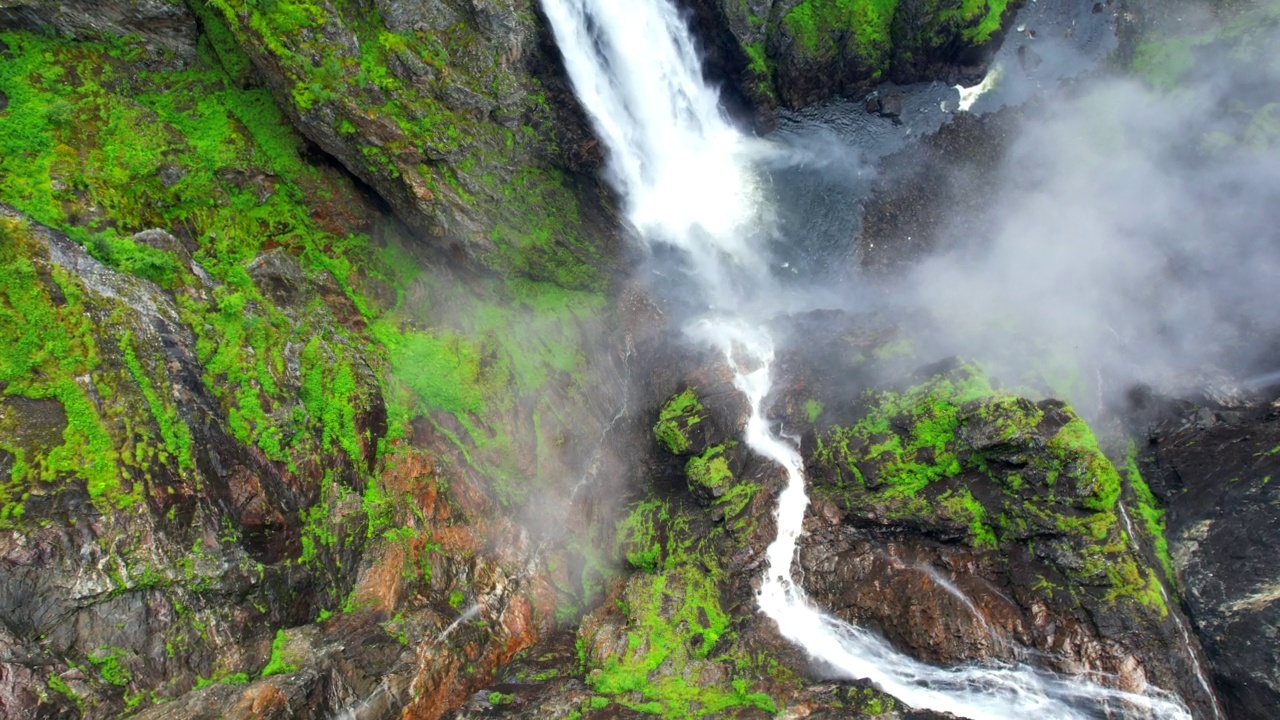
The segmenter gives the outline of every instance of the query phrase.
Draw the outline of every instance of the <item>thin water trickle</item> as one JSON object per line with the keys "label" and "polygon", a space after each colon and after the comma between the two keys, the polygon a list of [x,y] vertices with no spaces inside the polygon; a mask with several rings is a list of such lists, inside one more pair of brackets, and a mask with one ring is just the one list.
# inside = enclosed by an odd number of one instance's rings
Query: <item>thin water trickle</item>
{"label": "thin water trickle", "polygon": [[766,572],[757,598],[761,612],[776,622],[782,635],[849,679],[868,679],[911,706],[982,720],[1037,716],[1066,720],[1118,716],[1190,719],[1182,704],[1156,690],[1149,696],[1117,691],[1074,677],[1059,676],[1024,665],[990,665],[943,668],[926,665],[896,651],[882,638],[826,614],[812,604],[792,572],[808,501],[800,452],[770,429],[764,410],[771,389],[774,343],[764,324],[783,310],[767,247],[773,238],[772,218],[753,165],[774,152],[769,144],[740,133],[721,113],[718,93],[705,83],[688,29],[669,0],[541,0],[574,86],[609,154],[605,173],[623,200],[628,219],[645,243],[675,247],[688,268],[697,305],[718,309],[687,326],[688,335],[721,350],[734,375],[734,385],[751,403],[745,441],[754,452],[780,465],[788,480],[778,499],[776,538],[766,549]]}
{"label": "thin water trickle", "polygon": [[474,603],[469,607],[457,618],[448,626],[444,629],[431,645],[433,647],[443,642],[462,624],[476,617],[483,608],[481,603]]}

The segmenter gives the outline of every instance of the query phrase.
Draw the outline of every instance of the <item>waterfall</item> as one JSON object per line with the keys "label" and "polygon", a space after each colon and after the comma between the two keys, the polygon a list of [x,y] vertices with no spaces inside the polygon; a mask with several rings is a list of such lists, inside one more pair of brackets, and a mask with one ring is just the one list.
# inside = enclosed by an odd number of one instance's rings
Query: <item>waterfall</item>
{"label": "waterfall", "polygon": [[766,571],[758,598],[760,610],[776,623],[783,636],[849,679],[868,679],[909,705],[978,720],[1001,720],[1033,716],[1060,719],[1129,716],[1189,719],[1189,714],[1176,699],[1125,693],[1073,677],[1064,677],[1022,665],[934,667],[904,656],[876,635],[838,620],[815,607],[791,574],[807,506],[803,461],[798,451],[772,431],[763,407],[772,386],[773,342],[764,324],[776,310],[776,288],[764,243],[770,232],[770,216],[752,161],[770,153],[767,144],[741,133],[722,115],[717,92],[703,81],[698,56],[685,23],[669,0],[541,0],[575,89],[608,151],[606,177],[622,198],[627,218],[644,243],[676,247],[689,265],[691,282],[708,312],[689,326],[689,334],[722,350],[751,409],[745,440],[750,449],[780,465],[788,477],[777,508],[778,537],[767,548]]}

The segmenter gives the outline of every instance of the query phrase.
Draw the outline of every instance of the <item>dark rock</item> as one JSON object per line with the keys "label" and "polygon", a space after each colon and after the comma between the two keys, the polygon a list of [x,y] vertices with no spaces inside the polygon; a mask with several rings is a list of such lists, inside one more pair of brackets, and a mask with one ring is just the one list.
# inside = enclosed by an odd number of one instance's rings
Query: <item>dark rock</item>
{"label": "dark rock", "polygon": [[1154,443],[1148,450],[1148,475],[1153,489],[1166,501],[1170,549],[1197,637],[1202,642],[1228,717],[1252,720],[1273,717],[1280,704],[1280,602],[1280,579],[1273,550],[1280,541],[1280,417],[1259,410],[1252,416],[1227,422],[1201,423],[1198,412],[1172,418],[1158,428]]}
{"label": "dark rock", "polygon": [[193,259],[191,253],[185,245],[177,238],[165,231],[157,228],[153,228],[136,233],[132,238],[133,241],[163,251],[172,253],[182,260],[185,264],[190,265]]}
{"label": "dark rock", "polygon": [[1043,58],[1027,45],[1020,45],[1017,50],[1017,57],[1023,70],[1029,74],[1034,72],[1043,63]]}
{"label": "dark rock", "polygon": [[883,98],[878,112],[885,117],[896,118],[901,116],[903,109],[903,95],[896,93],[892,93]]}
{"label": "dark rock", "polygon": [[162,185],[167,188],[172,188],[183,179],[187,176],[187,171],[179,165],[170,163],[162,166],[158,172]]}
{"label": "dark rock", "polygon": [[299,307],[309,286],[308,281],[297,261],[285,251],[279,249],[262,254],[249,264],[247,271],[262,293],[280,305],[295,307]]}
{"label": "dark rock", "polygon": [[912,267],[918,258],[952,249],[956,238],[981,236],[991,225],[993,209],[987,189],[994,184],[1005,153],[1006,140],[1019,118],[1018,111],[1008,109],[981,116],[960,112],[937,133],[885,159],[865,210],[857,259],[863,272],[893,275]]}
{"label": "dark rock", "polygon": [[[836,96],[859,97],[884,80],[904,84],[930,79],[943,79],[954,84],[960,67],[980,64],[996,45],[1001,33],[975,39],[970,32],[983,18],[964,16],[960,0],[940,0],[924,4],[903,2],[893,6],[878,32],[884,39],[860,47],[856,32],[850,32],[846,18],[831,2],[804,5],[808,15],[803,25],[793,22],[789,14],[800,11],[793,0],[680,0],[693,19],[693,28],[711,60],[707,67],[713,77],[726,77],[739,94],[759,107],[772,108],[780,104],[795,109]],[[1001,22],[1009,20],[1019,3],[1009,3]]]}

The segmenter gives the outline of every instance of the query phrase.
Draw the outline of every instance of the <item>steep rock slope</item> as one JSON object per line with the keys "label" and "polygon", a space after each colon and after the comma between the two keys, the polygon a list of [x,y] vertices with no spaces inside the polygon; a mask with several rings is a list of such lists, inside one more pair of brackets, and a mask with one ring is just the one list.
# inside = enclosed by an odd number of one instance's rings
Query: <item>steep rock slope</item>
{"label": "steep rock slope", "polygon": [[594,177],[577,175],[572,157],[593,165],[591,141],[572,95],[552,79],[547,87],[538,77],[554,78],[556,63],[531,1],[481,0],[453,3],[438,0],[359,2],[336,0],[282,0],[269,10],[241,0],[221,0],[191,5],[215,37],[227,26],[298,129],[379,193],[412,229],[478,266],[506,275],[513,272],[577,289],[601,289],[614,265],[613,228],[605,208],[608,203]]}
{"label": "steep rock slope", "polygon": [[900,84],[938,78],[950,82],[980,80],[984,53],[1019,3],[1006,0],[682,0],[692,11],[712,58],[712,65],[734,80],[741,91],[755,103],[800,108],[835,96],[858,97],[886,79]]}
{"label": "steep rock slope", "polygon": [[[555,557],[510,518],[544,495],[560,497],[612,470],[601,431],[622,400],[602,294],[471,271],[418,242],[366,190],[292,129],[229,36],[206,23],[190,54],[170,53],[103,27],[79,41],[22,30],[0,33],[0,199],[4,202],[0,323],[11,343],[0,357],[0,575],[4,654],[0,661],[0,707],[5,717],[113,717],[165,701],[163,717],[308,713],[323,717],[363,702],[385,713],[433,717],[461,702],[492,670],[598,591],[601,571],[583,567],[585,551]],[[599,371],[586,358],[606,357]]]}

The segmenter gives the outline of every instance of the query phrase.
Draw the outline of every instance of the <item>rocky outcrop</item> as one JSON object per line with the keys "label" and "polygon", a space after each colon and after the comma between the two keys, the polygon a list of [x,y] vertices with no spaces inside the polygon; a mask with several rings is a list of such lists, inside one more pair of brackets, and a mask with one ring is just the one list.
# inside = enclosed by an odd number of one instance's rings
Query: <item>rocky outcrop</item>
{"label": "rocky outcrop", "polygon": [[884,3],[871,0],[685,0],[712,58],[711,68],[726,73],[754,103],[768,107],[780,104],[797,109],[835,96],[860,97],[884,80],[902,83],[938,78],[951,83],[979,81],[984,72],[981,64],[1018,4],[1000,0],[965,2],[958,0],[892,0]]}
{"label": "rocky outcrop", "polygon": [[909,653],[932,662],[952,664],[986,658],[1043,663],[1061,673],[1102,672],[1124,689],[1139,692],[1151,685],[1178,692],[1198,712],[1212,713],[1214,699],[1197,681],[1203,657],[1184,639],[1182,614],[1166,589],[1167,558],[1155,550],[1163,543],[1158,506],[1135,466],[1114,467],[1086,425],[1068,406],[1053,400],[1036,402],[1000,392],[964,365],[943,364],[886,384],[902,361],[876,349],[892,347],[893,337],[874,334],[874,324],[856,322],[825,345],[793,354],[787,364],[798,379],[779,401],[793,427],[808,427],[802,441],[814,497],[799,555],[809,591],[818,602],[846,620],[875,630]]}
{"label": "rocky outcrop", "polygon": [[[791,321],[804,343],[782,357],[779,371],[789,382],[776,393],[775,408],[789,432],[801,434],[813,499],[797,562],[813,600],[845,620],[881,633],[903,652],[931,663],[1024,662],[1060,672],[1103,677],[1120,690],[1142,693],[1157,687],[1178,693],[1198,714],[1212,714],[1215,700],[1198,682],[1201,650],[1186,639],[1181,611],[1167,593],[1159,509],[1134,465],[1115,468],[1087,427],[1063,402],[1029,400],[999,392],[971,368],[958,364],[934,366],[891,383],[901,342],[889,325],[829,313]],[[771,622],[756,611],[754,596],[766,546],[773,539],[773,508],[783,479],[779,470],[738,444],[747,411],[727,369],[714,355],[668,347],[647,376],[649,391],[670,398],[650,418],[658,450],[648,472],[656,479],[618,526],[617,554],[633,573],[611,585],[607,601],[582,621],[575,640],[587,673],[542,684],[510,677],[498,687],[495,711],[525,717],[536,708],[646,707],[670,716],[715,710],[735,718],[803,707],[809,713],[831,712],[804,654],[779,637]],[[810,324],[821,324],[829,339],[815,343]],[[495,704],[491,699],[471,707],[474,713]]]}
{"label": "rocky outcrop", "polygon": [[457,706],[486,682],[491,672],[529,646],[554,622],[555,594],[542,578],[552,575],[533,558],[534,545],[516,524],[497,515],[482,490],[460,479],[446,480],[425,454],[411,451],[398,455],[380,481],[393,503],[386,508],[392,528],[360,566],[359,576],[343,610],[277,634],[260,673],[222,676],[215,682],[137,715],[148,720],[191,720],[209,718],[319,718],[349,715],[364,718],[435,718]]}
{"label": "rocky outcrop", "polygon": [[[311,462],[286,465],[258,445],[246,444],[226,406],[207,384],[209,328],[193,331],[186,308],[222,294],[194,261],[187,261],[174,298],[150,281],[112,271],[67,238],[1,205],[4,309],[0,316],[7,337],[21,339],[5,353],[0,439],[6,457],[0,552],[0,623],[8,630],[7,677],[16,678],[8,717],[35,717],[45,705],[86,708],[98,716],[181,692],[201,678],[254,670],[268,629],[302,623],[346,594],[362,551],[364,514],[348,497],[374,456],[387,423],[377,382],[365,363],[351,379],[352,430],[363,442],[341,446],[323,442],[323,424],[302,421],[292,447]],[[350,358],[351,349],[338,347],[336,322],[326,306],[315,306],[316,286],[308,280],[294,304],[283,307],[297,322],[330,329],[331,340],[312,347],[316,354]],[[277,382],[300,398],[309,364],[300,345],[285,350]],[[280,411],[307,419],[307,406],[300,400]],[[242,307],[250,321],[262,311]]]}
{"label": "rocky outcrop", "polygon": [[42,32],[52,31],[78,39],[103,39],[128,35],[142,38],[149,48],[174,54],[185,59],[194,59],[198,33],[196,19],[181,2],[173,0],[18,0],[0,5],[0,29],[26,29]]}
{"label": "rocky outcrop", "polygon": [[1186,606],[1209,661],[1215,685],[1220,689],[1228,718],[1271,718],[1280,704],[1280,687],[1277,683],[1280,652],[1275,636],[1280,617],[1280,581],[1272,553],[1280,526],[1280,502],[1274,482],[1280,479],[1280,419],[1273,409],[1230,411],[1191,407],[1158,425],[1147,453],[1152,489],[1168,507],[1169,547]]}
{"label": "rocky outcrop", "polygon": [[[79,41],[33,33],[6,33],[0,75],[4,123],[23,132],[0,134],[5,165],[0,194],[22,211],[6,210],[0,247],[0,327],[13,342],[0,355],[0,664],[0,715],[114,717],[127,710],[167,717],[329,715],[343,710],[430,718],[462,703],[500,664],[600,595],[603,568],[586,525],[612,512],[610,484],[621,478],[613,443],[626,446],[626,348],[607,330],[603,295],[479,272],[417,241],[328,156],[293,132],[224,26],[204,21],[195,59],[176,58],[127,38]],[[581,512],[562,522],[568,502]]]}
{"label": "rocky outcrop", "polygon": [[1084,424],[1060,403],[1001,397],[985,387],[964,387],[963,375],[936,376],[898,400],[888,399],[852,428],[833,428],[819,437],[810,467],[816,496],[811,531],[800,549],[811,596],[847,620],[877,629],[896,644],[929,661],[950,664],[991,657],[1014,661],[1039,652],[1062,672],[1095,671],[1114,677],[1124,689],[1141,692],[1149,683],[1166,688],[1184,688],[1198,658],[1179,657],[1176,629],[1156,571],[1146,565],[1119,497],[1122,479],[1100,454]]}
{"label": "rocky outcrop", "polygon": [[516,273],[574,288],[602,289],[619,251],[606,196],[593,175],[580,175],[568,169],[599,158],[573,97],[567,93],[532,0],[448,3],[435,0],[375,3],[372,10],[326,0],[305,5],[289,13],[270,12],[240,0],[221,0],[195,8],[207,28],[228,27],[282,107],[304,134],[376,190],[423,239],[449,249],[455,257],[503,275]]}

